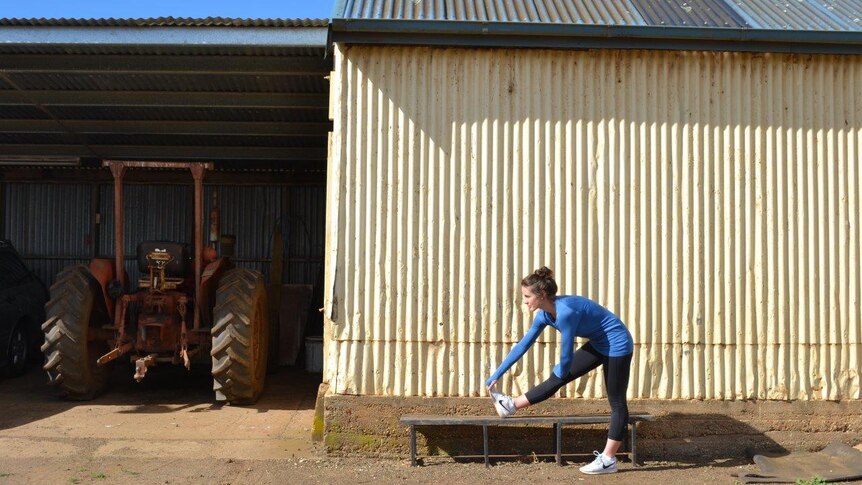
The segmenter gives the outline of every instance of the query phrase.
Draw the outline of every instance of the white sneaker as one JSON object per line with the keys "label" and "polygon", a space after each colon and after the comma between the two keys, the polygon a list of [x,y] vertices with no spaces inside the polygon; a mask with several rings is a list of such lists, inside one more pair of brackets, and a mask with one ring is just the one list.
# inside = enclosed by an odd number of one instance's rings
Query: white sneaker
{"label": "white sneaker", "polygon": [[596,457],[592,462],[579,468],[582,473],[594,475],[599,474],[614,473],[618,471],[617,466],[617,458],[608,459],[601,453],[594,451],[593,453]]}
{"label": "white sneaker", "polygon": [[492,389],[490,392],[497,413],[501,418],[510,417],[516,412],[516,408],[514,401],[511,397],[498,392]]}

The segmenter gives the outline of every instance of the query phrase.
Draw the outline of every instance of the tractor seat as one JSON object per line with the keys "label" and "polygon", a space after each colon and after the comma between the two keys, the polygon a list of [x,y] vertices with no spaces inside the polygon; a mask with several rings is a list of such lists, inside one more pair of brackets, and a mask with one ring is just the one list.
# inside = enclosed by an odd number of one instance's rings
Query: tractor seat
{"label": "tractor seat", "polygon": [[143,241],[137,245],[137,257],[140,273],[147,273],[150,262],[147,258],[147,255],[157,250],[161,251],[165,251],[173,258],[165,267],[165,276],[182,277],[189,273],[191,266],[188,245],[180,243],[167,241]]}

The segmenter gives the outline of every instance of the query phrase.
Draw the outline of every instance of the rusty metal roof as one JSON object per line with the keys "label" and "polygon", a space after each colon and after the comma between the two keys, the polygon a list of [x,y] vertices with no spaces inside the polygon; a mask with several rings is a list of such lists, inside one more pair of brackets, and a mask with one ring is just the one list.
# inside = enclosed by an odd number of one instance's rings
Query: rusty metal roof
{"label": "rusty metal roof", "polygon": [[490,0],[337,0],[331,25],[333,42],[349,43],[457,45],[515,47],[602,48],[638,48],[784,52],[862,53],[862,0]]}
{"label": "rusty metal roof", "polygon": [[0,19],[0,161],[69,156],[90,163],[107,158],[219,160],[268,166],[317,161],[323,166],[326,159],[326,137],[332,126],[328,117],[329,85],[326,78],[332,69],[332,59],[327,56],[328,20],[226,19],[219,18],[191,19],[160,18],[156,19]]}

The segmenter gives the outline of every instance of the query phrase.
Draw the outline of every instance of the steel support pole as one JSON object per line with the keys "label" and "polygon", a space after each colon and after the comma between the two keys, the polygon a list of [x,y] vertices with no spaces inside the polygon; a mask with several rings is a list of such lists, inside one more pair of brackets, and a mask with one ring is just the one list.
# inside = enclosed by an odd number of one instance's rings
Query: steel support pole
{"label": "steel support pole", "polygon": [[114,215],[115,265],[116,279],[121,282],[124,289],[128,289],[127,287],[128,283],[125,278],[124,263],[125,256],[124,251],[124,239],[123,222],[124,216],[123,181],[124,174],[126,170],[126,166],[121,162],[111,162],[109,166],[114,179]]}
{"label": "steel support pole", "polygon": [[203,198],[202,181],[206,169],[206,165],[201,163],[197,163],[189,167],[194,178],[194,254],[195,276],[195,292],[193,304],[194,314],[193,327],[197,331],[200,327],[200,305],[201,283],[202,269],[203,219],[202,196]]}

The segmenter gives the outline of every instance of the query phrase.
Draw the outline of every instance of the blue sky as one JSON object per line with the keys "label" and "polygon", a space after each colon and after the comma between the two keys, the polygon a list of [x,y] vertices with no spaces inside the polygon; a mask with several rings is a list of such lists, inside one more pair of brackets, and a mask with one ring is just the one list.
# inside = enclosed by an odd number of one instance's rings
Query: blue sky
{"label": "blue sky", "polygon": [[140,0],[0,0],[0,18],[120,18],[181,17],[284,18],[330,18],[334,0]]}

